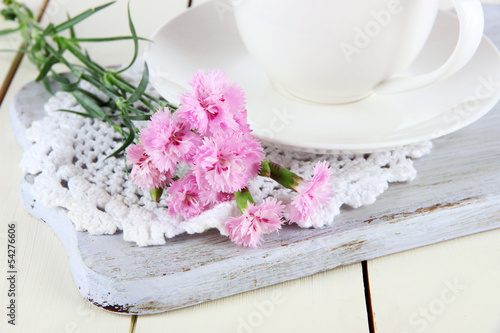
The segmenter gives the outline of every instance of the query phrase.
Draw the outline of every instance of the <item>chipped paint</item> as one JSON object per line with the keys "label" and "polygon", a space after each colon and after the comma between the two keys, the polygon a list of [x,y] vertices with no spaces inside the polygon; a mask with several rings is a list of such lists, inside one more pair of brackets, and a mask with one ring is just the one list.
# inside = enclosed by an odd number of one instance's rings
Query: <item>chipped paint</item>
{"label": "chipped paint", "polygon": [[368,224],[374,221],[389,221],[404,218],[415,215],[427,214],[435,211],[440,209],[451,208],[464,205],[471,203],[479,198],[468,197],[460,200],[456,202],[440,203],[426,207],[419,208],[411,212],[402,212],[380,216],[371,218],[363,221]]}

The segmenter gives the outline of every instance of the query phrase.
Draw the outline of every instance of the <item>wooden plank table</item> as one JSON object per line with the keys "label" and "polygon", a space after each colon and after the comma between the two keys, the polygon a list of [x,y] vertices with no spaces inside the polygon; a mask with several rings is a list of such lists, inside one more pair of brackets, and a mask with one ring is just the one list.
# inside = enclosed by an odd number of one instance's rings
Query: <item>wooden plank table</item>
{"label": "wooden plank table", "polygon": [[[0,111],[0,206],[0,269],[3,275],[7,270],[5,244],[7,224],[15,222],[17,231],[18,280],[17,315],[16,327],[7,324],[4,312],[0,324],[0,332],[161,332],[165,331],[182,332],[333,332],[471,332],[500,332],[500,230],[495,230],[339,268],[297,280],[159,315],[131,317],[107,313],[92,306],[81,297],[76,289],[70,272],[66,254],[59,240],[47,226],[34,219],[25,212],[19,200],[18,187],[21,173],[17,165],[21,157],[21,150],[14,141],[7,117],[7,109],[12,96],[21,86],[35,77],[35,69],[24,59],[12,82]],[[186,1],[177,0],[166,2],[149,0],[130,4],[139,34],[147,37],[165,20],[185,10]],[[81,27],[80,34],[89,36],[122,34],[127,31],[125,8],[126,1],[120,1],[94,20]],[[43,22],[64,20],[67,11],[74,14],[102,2],[94,0],[83,2],[49,0]],[[109,50],[97,47],[89,48],[90,53],[105,64],[125,63],[130,55],[121,50],[131,49],[125,42]],[[483,125],[496,119],[500,110],[499,106],[475,125],[451,135],[461,135],[462,131],[480,131]],[[447,138],[436,140],[437,150],[430,155],[434,158],[454,158],[446,154]],[[486,161],[500,161],[499,141],[490,142],[490,156],[481,156]],[[498,185],[478,183],[471,174],[469,187],[488,186],[492,195],[500,193]],[[2,83],[13,59],[4,55],[0,62]],[[6,305],[8,282],[2,276],[0,303]],[[385,193],[378,204],[382,204],[406,184],[401,184]],[[431,167],[424,161],[417,161],[417,171],[422,172]],[[472,219],[483,217],[479,211],[464,217]],[[494,7],[486,7],[496,11],[498,21],[500,10]],[[41,7],[42,1],[33,1],[34,5]],[[499,211],[489,218],[499,218]],[[147,11],[154,3],[155,11]]]}

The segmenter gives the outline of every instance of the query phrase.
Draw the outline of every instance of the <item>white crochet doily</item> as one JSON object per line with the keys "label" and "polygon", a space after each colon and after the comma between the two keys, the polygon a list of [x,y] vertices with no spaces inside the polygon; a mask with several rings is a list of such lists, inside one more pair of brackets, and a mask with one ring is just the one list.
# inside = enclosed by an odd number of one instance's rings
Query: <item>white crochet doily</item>
{"label": "white crochet doily", "polygon": [[[36,200],[47,207],[63,207],[77,229],[97,235],[112,234],[122,229],[124,239],[142,246],[164,244],[168,239],[182,233],[200,233],[216,227],[224,235],[223,220],[238,213],[235,202],[226,202],[187,221],[174,220],[168,213],[164,201],[156,203],[149,198],[149,194],[137,188],[127,176],[123,158],[105,158],[121,145],[121,137],[107,123],[56,110],[67,109],[83,111],[70,94],[59,92],[44,105],[49,116],[33,123],[26,135],[33,145],[24,154],[20,165],[25,176],[33,178],[32,192]],[[340,207],[345,204],[355,208],[375,202],[376,198],[388,188],[388,183],[410,181],[417,175],[412,160],[430,152],[431,142],[426,142],[396,149],[368,154],[350,154],[322,155],[292,151],[265,145],[268,159],[289,168],[306,179],[311,179],[315,162],[327,159],[334,171],[333,189],[334,195],[331,201],[316,212],[310,227],[321,227],[332,224],[335,216],[340,213]],[[291,193],[270,179],[258,177],[251,182],[250,190],[257,203],[270,195],[286,203],[290,202]],[[135,73],[128,79],[135,81],[140,80],[140,73]]]}

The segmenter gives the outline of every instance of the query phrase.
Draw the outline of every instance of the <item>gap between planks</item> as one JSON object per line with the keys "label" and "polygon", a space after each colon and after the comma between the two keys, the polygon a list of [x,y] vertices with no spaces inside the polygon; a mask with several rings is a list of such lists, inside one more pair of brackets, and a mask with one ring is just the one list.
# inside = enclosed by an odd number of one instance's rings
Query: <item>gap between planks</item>
{"label": "gap between planks", "polygon": [[364,288],[365,300],[367,315],[369,330],[370,333],[376,333],[374,317],[372,304],[370,287],[367,261],[363,261],[361,262],[362,268],[363,282]]}
{"label": "gap between planks", "polygon": [[[0,87],[0,105],[1,105],[16,73],[19,67],[24,56],[24,54],[20,52],[17,52],[10,66],[5,78]],[[50,0],[43,0],[43,3],[37,15],[37,22],[40,22],[47,7]],[[19,49],[23,48],[24,45],[20,44]]]}
{"label": "gap between planks", "polygon": [[131,318],[130,326],[129,331],[129,333],[135,333],[137,322],[138,316],[136,315],[132,315]]}

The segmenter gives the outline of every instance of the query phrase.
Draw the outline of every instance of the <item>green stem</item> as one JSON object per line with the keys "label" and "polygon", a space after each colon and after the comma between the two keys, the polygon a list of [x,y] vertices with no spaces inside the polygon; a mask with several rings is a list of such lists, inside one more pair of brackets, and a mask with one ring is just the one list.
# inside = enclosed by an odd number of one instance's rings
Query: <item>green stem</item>
{"label": "green stem", "polygon": [[[115,85],[120,89],[129,93],[132,94],[134,93],[136,88],[132,85],[130,84],[126,84],[124,80],[119,77],[115,72],[108,71],[106,74],[110,82]],[[152,111],[155,111],[157,108],[152,105],[146,98],[142,97],[138,99]]]}
{"label": "green stem", "polygon": [[261,170],[259,175],[265,177],[271,178],[286,188],[297,191],[297,187],[299,183],[303,181],[303,178],[292,172],[286,168],[276,163],[272,162],[268,160],[263,160],[261,164]]}
{"label": "green stem", "polygon": [[235,199],[239,209],[242,214],[248,207],[248,202],[252,203],[253,205],[254,201],[251,195],[250,191],[246,187],[242,189],[242,190],[234,192]]}
{"label": "green stem", "polygon": [[150,197],[156,202],[160,202],[159,201],[163,193],[163,189],[161,188],[157,188],[152,190],[148,193],[150,193]]}
{"label": "green stem", "polygon": [[103,76],[106,72],[102,69],[102,67],[97,65],[92,61],[76,47],[71,43],[66,41],[67,40],[63,37],[58,36],[53,38],[57,41],[62,43],[60,44],[71,53],[80,61],[91,70]]}
{"label": "green stem", "polygon": [[[162,100],[151,95],[147,93],[142,94],[144,97],[142,98],[146,98],[161,106],[165,106],[172,110],[177,110],[178,106],[171,104],[167,101],[162,101]],[[128,86],[133,89],[135,88],[132,84],[125,80],[121,77],[117,75],[115,79],[121,83]],[[140,101],[144,103],[144,102],[141,97]]]}

